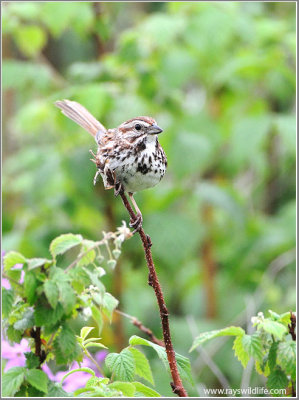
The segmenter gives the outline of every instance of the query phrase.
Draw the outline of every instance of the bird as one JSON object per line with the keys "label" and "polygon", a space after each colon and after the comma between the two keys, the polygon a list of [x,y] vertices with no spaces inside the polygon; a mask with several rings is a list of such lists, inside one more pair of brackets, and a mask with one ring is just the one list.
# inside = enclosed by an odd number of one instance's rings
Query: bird
{"label": "bird", "polygon": [[77,102],[65,99],[56,101],[55,105],[60,108],[63,114],[79,125],[93,136],[97,144],[97,150],[96,154],[90,150],[93,157],[92,161],[96,164],[97,170],[94,179],[94,185],[99,175],[102,177],[105,189],[113,189],[116,196],[122,191],[127,192],[134,207],[136,212],[136,218],[130,221],[130,226],[134,228],[134,233],[141,229],[143,221],[142,214],[134,198],[135,193],[155,186],[159,183],[165,174],[167,166],[167,158],[163,149],[158,140],[158,135],[163,132],[152,117],[146,116],[141,116],[130,119],[124,122],[116,128],[111,129],[107,129],[83,106]]}

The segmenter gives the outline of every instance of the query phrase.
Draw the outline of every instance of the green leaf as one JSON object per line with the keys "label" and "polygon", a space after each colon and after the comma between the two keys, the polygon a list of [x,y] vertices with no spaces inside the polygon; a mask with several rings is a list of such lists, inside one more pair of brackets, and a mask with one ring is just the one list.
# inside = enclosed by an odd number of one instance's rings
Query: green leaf
{"label": "green leaf", "polygon": [[[165,348],[135,335],[129,339],[129,341],[130,345],[134,346],[135,345],[143,345],[151,347],[156,351],[159,357],[162,361],[167,371],[168,370],[169,372],[169,366],[166,352]],[[189,359],[183,356],[176,353],[175,354],[176,358],[178,367],[178,369],[183,378],[188,380],[189,382],[193,384],[193,380],[191,372],[191,367]]]}
{"label": "green leaf", "polygon": [[176,359],[178,367],[179,372],[182,379],[185,380],[189,381],[193,386],[194,384],[193,378],[192,376],[190,360],[188,358],[176,353]]}
{"label": "green leaf", "polygon": [[135,373],[141,377],[145,379],[154,385],[153,375],[151,370],[150,365],[145,355],[137,349],[133,347],[129,347],[130,352],[133,354],[135,365]]}
{"label": "green leaf", "polygon": [[114,309],[116,308],[119,302],[118,300],[109,293],[107,292],[105,292],[103,299],[102,309],[105,314],[106,314],[110,321],[111,322]]}
{"label": "green leaf", "polygon": [[39,26],[35,25],[27,25],[21,24],[14,32],[14,36],[16,43],[21,51],[22,51],[24,55],[29,56],[33,56],[39,53],[46,43],[47,40],[45,32]]}
{"label": "green leaf", "polygon": [[33,369],[38,367],[40,363],[39,359],[40,358],[33,353],[31,352],[25,352],[24,354],[26,358],[26,367],[29,369]]}
{"label": "green leaf", "polygon": [[52,263],[52,260],[51,260],[44,258],[32,258],[34,259],[29,259],[27,260],[28,264],[28,270],[31,270],[45,265],[47,266]]}
{"label": "green leaf", "polygon": [[14,328],[11,324],[7,329],[6,333],[9,341],[17,343],[20,343],[22,339],[22,332],[18,330],[14,329]]}
{"label": "green leaf", "polygon": [[38,283],[35,276],[33,272],[26,271],[24,279],[24,289],[25,295],[29,304],[32,305],[33,305],[36,299],[36,289],[38,285]]}
{"label": "green leaf", "polygon": [[61,331],[58,336],[57,339],[59,343],[59,346],[65,356],[68,357],[74,353],[76,349],[77,345],[77,343],[75,335],[72,329],[65,323],[62,327]]}
{"label": "green leaf", "polygon": [[47,394],[47,390],[48,378],[44,371],[37,369],[31,369],[26,372],[26,379],[32,386],[41,391]]}
{"label": "green leaf", "polygon": [[249,354],[247,352],[244,347],[242,339],[244,337],[240,336],[237,336],[234,341],[233,348],[235,352],[235,355],[241,363],[243,367],[244,368],[245,368],[250,358]]}
{"label": "green leaf", "polygon": [[84,346],[85,348],[94,347],[103,348],[107,349],[107,347],[103,344],[98,342],[96,343],[90,343],[92,342],[85,344]]}
{"label": "green leaf", "polygon": [[11,289],[7,289],[3,287],[2,288],[2,313],[4,318],[7,318],[11,312],[14,300],[14,295],[12,290]]}
{"label": "green leaf", "polygon": [[75,293],[73,289],[69,283],[65,281],[57,281],[57,285],[59,290],[60,298],[62,304],[66,314],[70,314],[72,312],[76,302],[76,298]]}
{"label": "green leaf", "polygon": [[17,252],[11,251],[4,256],[4,270],[7,270],[13,267],[17,264],[23,264],[26,262],[26,258],[21,254]]}
{"label": "green leaf", "polygon": [[58,255],[64,253],[73,247],[78,245],[83,242],[82,241],[83,239],[81,235],[75,235],[70,233],[68,234],[64,234],[57,237],[51,242],[50,247],[50,252],[54,258]]}
{"label": "green leaf", "polygon": [[22,315],[21,319],[15,322],[13,326],[15,328],[13,329],[19,330],[23,332],[27,329],[32,328],[34,325],[34,312],[31,308],[27,308]]}
{"label": "green leaf", "polygon": [[268,357],[268,365],[271,371],[275,368],[276,365],[277,351],[278,346],[278,342],[273,342],[269,350]]}
{"label": "green leaf", "polygon": [[21,367],[13,367],[3,374],[2,381],[2,396],[5,397],[11,397],[15,395],[15,394],[20,388],[24,380],[25,374],[25,368]]}
{"label": "green leaf", "polygon": [[135,367],[134,358],[132,354],[127,347],[119,353],[111,353],[106,357],[105,362],[107,366],[115,375],[115,377],[121,381],[132,381],[134,377],[135,373]]}
{"label": "green leaf", "polygon": [[144,397],[142,396],[149,397],[161,397],[161,395],[159,393],[143,384],[139,382],[133,382],[132,384],[135,386],[136,390],[135,396],[138,397]]}
{"label": "green leaf", "polygon": [[134,397],[134,394],[136,390],[134,384],[132,384],[128,382],[121,382],[115,381],[117,382],[114,382],[109,385],[108,386],[109,389],[114,389],[119,391],[126,397]]}
{"label": "green leaf", "polygon": [[84,253],[86,253],[80,260],[78,263],[78,266],[86,266],[94,262],[94,261],[96,257],[96,253],[95,249],[91,249],[90,251],[87,250],[93,246],[94,246],[95,242],[93,241],[88,240],[84,239],[82,244],[81,251],[82,255]]}
{"label": "green leaf", "polygon": [[95,327],[83,327],[80,332],[80,337],[83,339],[85,339],[94,328]]}
{"label": "green leaf", "polygon": [[261,339],[258,333],[257,332],[251,335],[246,335],[242,336],[242,341],[244,349],[250,357],[252,357],[256,360],[260,362],[262,362],[263,358],[262,349],[262,344]]}
{"label": "green leaf", "polygon": [[262,329],[266,332],[272,335],[277,338],[277,339],[282,340],[283,336],[288,333],[287,327],[280,323],[276,321],[272,321],[268,319],[265,319],[265,320],[259,323],[258,325],[258,329]]}
{"label": "green leaf", "polygon": [[202,333],[197,337],[195,339],[190,350],[189,349],[190,352],[194,350],[194,349],[208,340],[221,336],[242,336],[246,333],[245,332],[242,328],[233,326],[232,326],[219,330],[215,330],[207,332]]}
{"label": "green leaf", "polygon": [[58,299],[59,294],[57,285],[55,281],[53,280],[47,280],[44,284],[44,291],[48,301],[52,308],[55,309],[57,305]]}
{"label": "green leaf", "polygon": [[48,390],[47,397],[68,397],[69,394],[63,390],[60,384],[59,383],[55,383],[51,381],[49,381],[48,386]]}
{"label": "green leaf", "polygon": [[64,313],[64,310],[61,304],[58,301],[56,308],[52,309],[48,303],[45,304],[44,302],[38,302],[35,307],[34,313],[35,325],[38,326],[47,326],[54,325],[60,320]]}
{"label": "green leaf", "polygon": [[92,317],[97,325],[98,330],[99,334],[101,333],[103,326],[103,319],[101,311],[98,308],[94,303],[91,307],[92,315]]}
{"label": "green leaf", "polygon": [[270,389],[284,389],[286,388],[288,384],[288,380],[286,375],[285,374],[280,368],[276,368],[275,370],[271,371],[271,372],[268,377],[267,382],[267,387]]}
{"label": "green leaf", "polygon": [[284,371],[288,374],[293,374],[293,373],[296,368],[296,342],[291,340],[290,341],[282,342],[279,343],[277,351],[277,364],[281,366]]}

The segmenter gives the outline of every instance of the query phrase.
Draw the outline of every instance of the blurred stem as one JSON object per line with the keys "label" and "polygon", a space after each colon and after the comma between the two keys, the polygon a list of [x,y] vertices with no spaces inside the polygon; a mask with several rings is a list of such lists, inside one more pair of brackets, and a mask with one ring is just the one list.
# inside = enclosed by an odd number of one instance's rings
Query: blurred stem
{"label": "blurred stem", "polygon": [[213,220],[213,210],[212,206],[208,205],[204,205],[202,209],[202,218],[205,224],[207,233],[202,245],[202,253],[203,275],[204,287],[206,291],[206,317],[212,319],[216,317],[216,295],[215,286],[216,264],[214,259],[213,248],[213,242],[211,236],[211,227]]}
{"label": "blurred stem", "polygon": [[268,175],[266,179],[265,186],[265,212],[269,214],[274,214],[277,207],[279,198],[279,194],[281,190],[279,179],[279,170],[280,166],[279,159],[279,149],[280,145],[279,140],[279,136],[275,128],[273,126],[268,133],[266,155],[268,163]]}
{"label": "blurred stem", "polygon": [[84,348],[84,352],[87,357],[89,358],[92,363],[94,363],[100,373],[104,378],[105,376],[102,369],[95,359],[93,357],[89,352],[88,350]]}
{"label": "blurred stem", "polygon": [[156,337],[150,329],[145,326],[135,317],[125,313],[119,310],[115,309],[114,312],[125,317],[129,319],[134,326],[135,326],[148,336],[152,342],[159,345],[160,346],[165,347],[165,343],[157,338]]}
{"label": "blurred stem", "polygon": [[[143,246],[146,260],[149,271],[149,275],[148,284],[154,289],[160,312],[160,316],[162,324],[164,342],[171,374],[173,380],[170,384],[174,393],[181,397],[189,397],[183,385],[178,369],[175,354],[172,343],[169,324],[168,313],[163,294],[154,265],[151,250],[152,243],[149,235],[146,235],[142,227],[138,230]],[[118,194],[120,194],[124,205],[132,219],[136,221],[136,216],[123,190]]]}

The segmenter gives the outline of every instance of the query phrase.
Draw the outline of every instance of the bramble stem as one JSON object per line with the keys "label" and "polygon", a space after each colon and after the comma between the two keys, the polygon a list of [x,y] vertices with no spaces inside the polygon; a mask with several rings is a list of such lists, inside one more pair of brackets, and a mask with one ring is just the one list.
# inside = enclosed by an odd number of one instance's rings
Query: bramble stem
{"label": "bramble stem", "polygon": [[[149,235],[146,235],[142,227],[138,230],[143,246],[146,260],[149,271],[149,285],[153,287],[158,303],[162,325],[164,342],[171,374],[173,380],[170,384],[174,393],[181,397],[189,397],[183,386],[178,369],[174,351],[172,343],[169,324],[168,313],[163,294],[157,275],[154,264],[151,252],[151,240]],[[132,219],[135,220],[136,216],[123,190],[119,194],[121,197],[124,205]]]}

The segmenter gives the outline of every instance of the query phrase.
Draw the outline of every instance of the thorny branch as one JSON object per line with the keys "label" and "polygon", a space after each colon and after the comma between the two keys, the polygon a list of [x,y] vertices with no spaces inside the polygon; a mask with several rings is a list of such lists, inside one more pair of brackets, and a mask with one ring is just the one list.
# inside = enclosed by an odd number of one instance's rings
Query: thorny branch
{"label": "thorny branch", "polygon": [[[184,389],[182,381],[180,377],[171,338],[169,325],[168,312],[161,287],[157,276],[151,252],[151,247],[152,243],[149,235],[146,235],[142,227],[138,230],[143,246],[146,260],[149,271],[148,283],[154,289],[158,304],[161,318],[164,342],[171,374],[173,380],[170,384],[174,393],[181,397],[189,397],[185,389]],[[122,189],[119,193],[122,199],[123,203],[133,221],[136,220],[136,216],[123,190]]]}
{"label": "thorny branch", "polygon": [[46,354],[44,350],[42,350],[41,345],[42,345],[41,334],[41,328],[39,327],[34,327],[36,328],[32,328],[30,332],[31,337],[34,339],[35,345],[35,354],[39,359],[39,367],[37,368],[40,368],[42,363],[44,362],[46,358]]}
{"label": "thorny branch", "polygon": [[149,337],[152,342],[159,345],[160,346],[165,347],[165,346],[164,342],[156,337],[150,329],[145,326],[135,317],[125,313],[119,310],[115,309],[115,312],[129,319],[132,324],[134,325]]}
{"label": "thorny branch", "polygon": [[296,316],[291,310],[290,315],[291,324],[288,325],[289,331],[289,332],[291,335],[293,341],[296,341]]}

